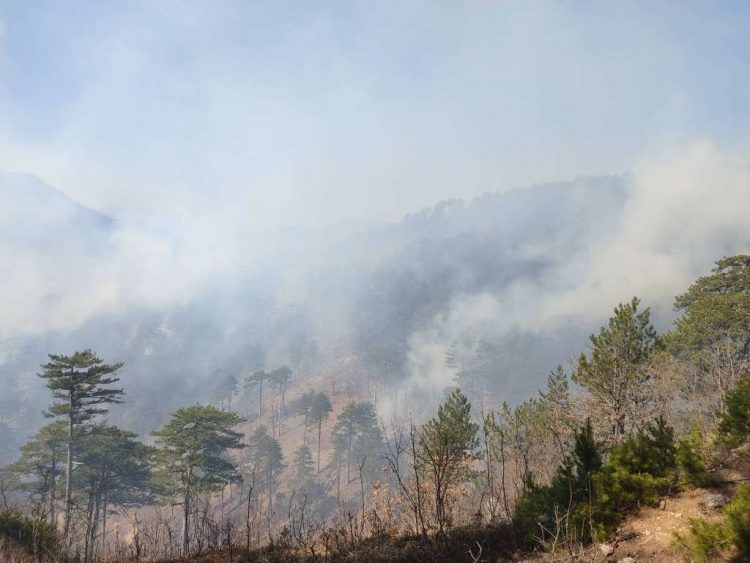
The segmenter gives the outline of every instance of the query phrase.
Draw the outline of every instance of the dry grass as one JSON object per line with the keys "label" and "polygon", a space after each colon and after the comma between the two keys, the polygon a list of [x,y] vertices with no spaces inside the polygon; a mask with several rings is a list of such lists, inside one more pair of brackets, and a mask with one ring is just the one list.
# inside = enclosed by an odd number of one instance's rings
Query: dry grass
{"label": "dry grass", "polygon": [[5,539],[0,537],[0,562],[5,563],[36,563],[33,556],[19,546]]}

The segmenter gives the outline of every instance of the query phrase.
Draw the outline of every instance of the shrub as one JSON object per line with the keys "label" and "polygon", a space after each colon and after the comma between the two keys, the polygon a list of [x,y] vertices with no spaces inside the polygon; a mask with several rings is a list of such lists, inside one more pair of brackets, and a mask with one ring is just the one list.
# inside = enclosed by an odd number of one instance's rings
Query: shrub
{"label": "shrub", "polygon": [[698,563],[708,563],[716,559],[717,556],[731,545],[731,540],[728,535],[725,527],[721,523],[711,522],[701,519],[690,519],[690,528],[686,535],[675,533],[675,539],[677,544],[685,551],[687,556],[692,560]]}
{"label": "shrub", "polygon": [[738,381],[734,388],[727,395],[725,401],[725,410],[719,414],[720,419],[719,432],[724,442],[731,446],[737,446],[746,442],[750,436],[750,377],[746,377]]}
{"label": "shrub", "polygon": [[728,535],[732,541],[743,553],[750,552],[750,485],[746,485],[739,487],[733,499],[724,508],[724,512],[726,516],[726,526]]}
{"label": "shrub", "polygon": [[578,541],[591,542],[593,533],[601,537],[612,535],[625,512],[643,505],[656,505],[661,494],[667,493],[675,486],[677,462],[673,431],[662,418],[656,420],[644,430],[631,435],[626,441],[612,449],[607,462],[603,463],[589,422],[576,433],[573,451],[560,468],[548,486],[529,486],[517,502],[513,522],[527,544],[539,537],[542,527],[554,533],[563,514],[564,533]]}
{"label": "shrub", "polygon": [[676,452],[672,430],[661,417],[655,421],[644,431],[640,431],[628,437],[626,441],[613,449],[605,468],[593,478],[597,519],[606,532],[612,529],[619,521],[622,512],[645,505],[657,505],[660,495],[670,492],[676,482]]}
{"label": "shrub", "polygon": [[675,537],[676,541],[687,553],[690,558],[700,563],[713,561],[718,554],[732,546],[737,547],[741,555],[745,555],[750,552],[750,484],[739,487],[733,499],[724,508],[725,522],[711,522],[701,519],[691,519],[689,532],[685,535],[676,533]]}
{"label": "shrub", "polygon": [[45,556],[52,555],[57,552],[58,543],[56,530],[54,525],[44,520],[36,518],[30,518],[23,515],[19,509],[12,508],[0,511],[0,537],[24,548],[31,552]]}
{"label": "shrub", "polygon": [[695,428],[677,443],[676,458],[680,473],[680,480],[682,484],[688,487],[705,487],[716,486],[718,479],[708,471],[711,461],[704,446],[705,440],[703,435],[699,428]]}

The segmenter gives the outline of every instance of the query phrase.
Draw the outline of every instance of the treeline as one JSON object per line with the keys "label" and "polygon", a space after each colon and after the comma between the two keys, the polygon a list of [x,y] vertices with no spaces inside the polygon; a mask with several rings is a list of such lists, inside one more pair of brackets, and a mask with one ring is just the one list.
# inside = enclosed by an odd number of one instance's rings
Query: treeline
{"label": "treeline", "polygon": [[[423,546],[457,544],[474,561],[519,550],[545,550],[579,557],[593,544],[613,539],[624,515],[684,489],[719,484],[725,466],[750,460],[750,255],[720,259],[712,273],[695,281],[674,303],[679,316],[669,333],[656,334],[648,311],[637,298],[617,306],[607,324],[590,337],[589,348],[568,371],[558,366],[539,395],[514,406],[500,402],[495,410],[473,411],[467,394],[457,387],[449,390],[436,413],[426,421],[380,421],[371,402],[335,406],[328,395],[314,389],[285,400],[294,383],[294,370],[255,371],[241,379],[232,374],[218,383],[220,407],[232,407],[233,396],[242,397],[245,416],[216,406],[198,405],[177,409],[148,445],[106,422],[107,408],[125,400],[116,375],[122,364],[106,364],[89,351],[51,357],[40,373],[55,400],[45,414],[55,419],[22,448],[20,459],[2,471],[0,491],[6,508],[17,498],[26,504],[25,514],[7,512],[30,531],[24,537],[40,558],[47,551],[87,562],[102,558],[177,557],[217,550],[241,556],[263,549],[265,558],[276,552],[280,560],[334,561],[342,553],[360,553],[359,560],[397,560],[397,556],[371,548],[408,535]],[[741,489],[728,506],[726,523],[693,522],[690,532],[675,539],[692,559],[709,560],[721,551],[750,546],[750,490]],[[282,420],[301,422],[301,443],[286,455],[281,446]],[[108,532],[107,515],[115,515],[127,538]],[[324,425],[329,432],[330,456],[320,454]],[[434,561],[456,552],[447,548],[434,551]],[[467,372],[457,371],[457,382],[466,381]],[[275,400],[266,407],[270,388]]]}

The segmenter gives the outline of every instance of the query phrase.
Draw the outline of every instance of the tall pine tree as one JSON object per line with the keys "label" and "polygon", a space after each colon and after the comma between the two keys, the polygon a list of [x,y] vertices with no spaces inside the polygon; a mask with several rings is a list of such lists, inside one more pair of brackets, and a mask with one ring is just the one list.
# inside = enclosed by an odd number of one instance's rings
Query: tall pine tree
{"label": "tall pine tree", "polygon": [[59,417],[67,421],[67,444],[64,513],[65,517],[64,535],[67,535],[70,526],[73,460],[77,441],[82,429],[98,415],[106,413],[108,405],[121,403],[124,390],[109,387],[120,379],[113,374],[122,367],[123,363],[106,364],[90,350],[83,350],[69,356],[61,355],[49,355],[49,362],[43,365],[39,376],[46,381],[46,386],[51,390],[53,398],[57,399],[45,414],[50,417]]}

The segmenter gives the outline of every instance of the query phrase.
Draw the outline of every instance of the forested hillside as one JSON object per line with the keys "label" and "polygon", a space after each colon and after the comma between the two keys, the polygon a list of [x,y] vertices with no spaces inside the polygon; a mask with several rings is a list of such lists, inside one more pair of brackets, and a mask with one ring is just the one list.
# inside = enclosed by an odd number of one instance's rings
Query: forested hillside
{"label": "forested hillside", "polygon": [[[124,362],[123,379],[128,382],[128,406],[113,409],[112,418],[145,435],[164,422],[171,409],[216,396],[218,377],[240,376],[262,368],[288,363],[299,377],[321,373],[353,383],[363,400],[376,401],[381,412],[405,415],[435,405],[458,372],[467,385],[516,403],[543,383],[547,366],[568,361],[580,340],[606,309],[583,319],[571,314],[555,319],[522,308],[530,301],[553,298],[567,290],[561,269],[586,257],[594,236],[620,220],[626,195],[625,178],[592,178],[485,196],[467,204],[460,201],[445,202],[396,223],[346,224],[328,228],[265,233],[262,251],[251,250],[257,239],[239,241],[248,248],[246,261],[233,261],[231,272],[200,280],[185,295],[162,270],[155,274],[136,255],[131,242],[164,246],[165,270],[182,260],[183,242],[171,223],[143,217],[107,217],[82,207],[30,176],[0,175],[0,201],[10,220],[2,222],[4,253],[19,257],[15,274],[4,282],[9,296],[4,334],[0,346],[0,378],[13,391],[0,397],[0,459],[9,460],[37,423],[38,405],[45,392],[35,376],[47,353],[91,347],[104,357],[115,357]],[[36,296],[47,286],[54,288],[40,302]],[[207,260],[206,256],[188,254],[186,260]],[[43,271],[23,265],[45,263]],[[194,268],[210,267],[210,263],[197,263]],[[32,226],[37,234],[25,237]]]}
{"label": "forested hillside", "polygon": [[[673,301],[678,317],[668,332],[655,330],[650,311],[637,297],[616,306],[609,320],[589,337],[589,346],[569,369],[553,368],[539,392],[515,405],[497,400],[487,389],[466,391],[461,370],[436,409],[423,418],[383,418],[372,402],[356,399],[356,390],[336,388],[343,381],[323,375],[307,376],[287,365],[246,372],[215,372],[213,403],[179,407],[145,440],[107,420],[110,408],[128,403],[122,363],[106,363],[89,350],[48,357],[38,375],[52,397],[44,415],[52,419],[20,449],[20,457],[0,471],[2,549],[6,557],[82,561],[177,558],[201,555],[209,560],[336,561],[352,557],[363,561],[453,560],[464,555],[474,562],[539,554],[591,560],[614,553],[618,544],[635,537],[618,526],[631,514],[664,503],[684,491],[707,490],[710,518],[692,518],[689,528],[674,533],[671,557],[710,561],[746,555],[750,506],[747,486],[750,386],[750,256],[740,255],[720,259],[711,273],[699,278]],[[479,397],[483,404],[479,412],[469,397]]]}
{"label": "forested hillside", "polygon": [[[178,300],[107,302],[99,290],[107,276],[88,281],[77,273],[71,283],[98,301],[97,313],[71,321],[64,314],[77,300],[50,295],[27,310],[28,329],[4,335],[1,374],[7,389],[1,402],[3,442],[2,503],[24,509],[5,513],[6,526],[38,554],[61,554],[86,561],[120,558],[263,552],[269,557],[327,559],[388,539],[379,557],[411,557],[390,540],[412,534],[423,550],[459,549],[475,558],[538,549],[579,551],[613,536],[622,515],[681,489],[717,483],[725,468],[719,451],[742,442],[742,386],[748,367],[747,256],[721,259],[712,275],[700,278],[671,304],[626,297],[609,318],[595,306],[600,278],[589,261],[603,232],[608,243],[625,228],[636,194],[628,178],[587,178],[482,197],[472,202],[448,201],[396,223],[349,224],[323,229],[269,234],[267,246],[234,269],[237,278],[207,278]],[[11,213],[3,224],[9,242],[31,222],[30,207],[50,217],[21,250],[63,270],[98,262],[121,274],[124,233],[138,232],[179,250],[179,236],[153,219],[103,216],[80,206],[31,177],[5,175],[1,197],[24,213]],[[718,553],[740,543],[731,526],[713,548]],[[729,239],[723,235],[704,241],[707,248],[726,246]],[[125,277],[116,289],[129,295],[136,290]],[[49,310],[49,317],[34,319],[34,306]],[[49,403],[46,419],[32,405]],[[704,539],[690,536],[678,540],[690,546]],[[578,299],[591,294],[594,306]]]}

